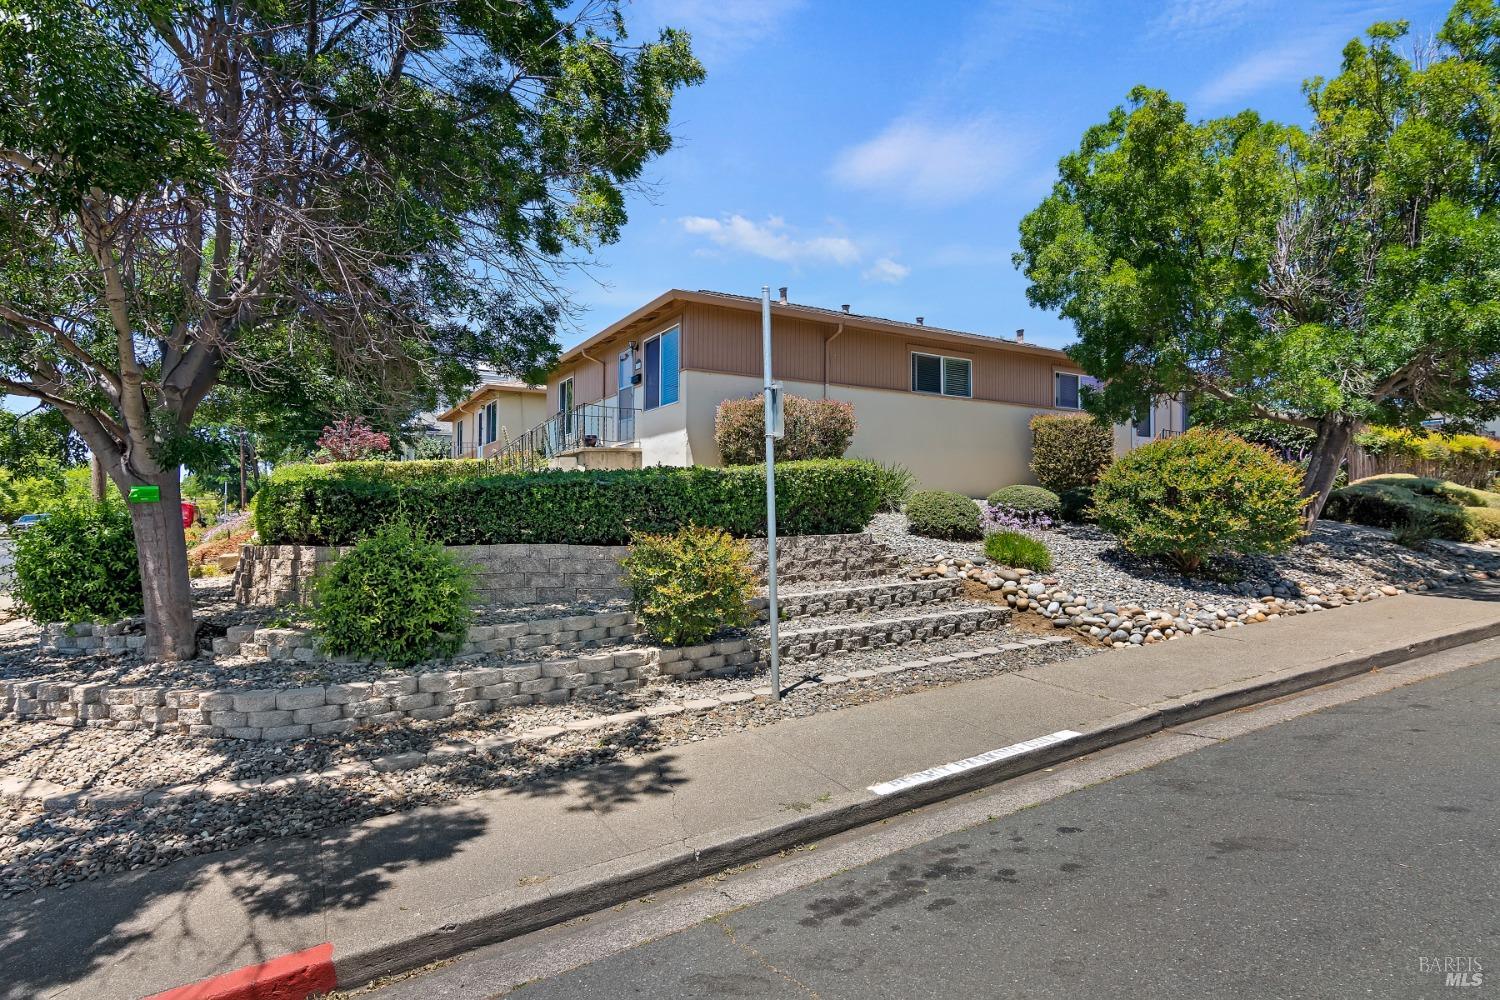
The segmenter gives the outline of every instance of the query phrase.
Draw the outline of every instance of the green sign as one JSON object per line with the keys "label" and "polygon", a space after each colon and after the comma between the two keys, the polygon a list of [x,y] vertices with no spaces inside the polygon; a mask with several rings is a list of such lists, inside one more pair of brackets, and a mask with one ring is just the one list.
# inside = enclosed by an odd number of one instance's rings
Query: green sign
{"label": "green sign", "polygon": [[129,503],[160,503],[160,487],[155,485],[137,485],[131,487],[129,493]]}

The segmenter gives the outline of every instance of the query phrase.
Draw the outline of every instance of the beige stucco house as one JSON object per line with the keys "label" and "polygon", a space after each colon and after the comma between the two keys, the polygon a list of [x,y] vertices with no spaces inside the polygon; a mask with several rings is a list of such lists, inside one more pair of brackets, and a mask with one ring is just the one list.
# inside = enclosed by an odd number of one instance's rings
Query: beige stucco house
{"label": "beige stucco house", "polygon": [[490,457],[503,449],[507,441],[515,438],[548,419],[547,392],[545,388],[513,380],[488,378],[467,397],[436,417],[452,428],[452,455],[456,458]]}
{"label": "beige stucco house", "polygon": [[[1029,421],[1034,414],[1079,409],[1079,389],[1088,380],[1062,351],[1012,340],[791,303],[783,297],[772,304],[773,374],[789,394],[852,402],[858,428],[848,455],[905,465],[923,487],[949,489],[978,497],[1006,484],[1031,482]],[[571,457],[581,445],[638,454],[642,465],[719,465],[714,436],[715,410],[723,400],[758,395],[762,382],[760,299],[717,292],[670,290],[565,352],[548,380],[546,405],[552,416],[551,435]],[[1179,402],[1162,402],[1146,426],[1126,425],[1116,429],[1116,449],[1122,452],[1152,437],[1184,430],[1186,409]]]}

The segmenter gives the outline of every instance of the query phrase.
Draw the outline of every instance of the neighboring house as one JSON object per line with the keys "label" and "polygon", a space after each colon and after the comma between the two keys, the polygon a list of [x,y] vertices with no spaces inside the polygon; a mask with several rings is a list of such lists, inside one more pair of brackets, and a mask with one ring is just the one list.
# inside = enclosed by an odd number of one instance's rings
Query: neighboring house
{"label": "neighboring house", "polygon": [[[906,466],[922,486],[983,496],[1003,485],[1030,482],[1031,416],[1040,413],[1078,409],[1085,376],[1062,351],[1011,340],[790,303],[783,297],[772,304],[774,376],[790,394],[852,402],[858,428],[848,455]],[[719,465],[713,425],[721,401],[758,395],[762,380],[761,300],[718,292],[670,290],[565,353],[548,380],[549,438],[567,448],[583,443],[638,453],[641,465]],[[1147,425],[1116,428],[1117,451],[1185,428],[1185,406],[1171,401],[1158,406]]]}
{"label": "neighboring house", "polygon": [[452,456],[458,458],[490,457],[502,449],[506,441],[517,438],[549,417],[545,388],[516,381],[489,377],[466,398],[437,416],[438,420],[449,423],[452,433]]}

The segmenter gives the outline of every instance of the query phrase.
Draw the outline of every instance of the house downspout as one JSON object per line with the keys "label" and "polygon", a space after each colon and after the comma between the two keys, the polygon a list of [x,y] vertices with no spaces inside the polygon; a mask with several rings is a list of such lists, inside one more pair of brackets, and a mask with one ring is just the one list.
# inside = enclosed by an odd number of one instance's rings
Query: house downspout
{"label": "house downspout", "polygon": [[829,384],[829,345],[841,335],[844,330],[844,323],[840,322],[832,336],[825,338],[823,354],[823,398],[828,400]]}
{"label": "house downspout", "polygon": [[587,360],[594,362],[601,367],[601,396],[599,402],[603,402],[604,398],[604,392],[607,385],[608,366],[602,360],[592,357],[585,351],[580,351],[580,356]]}

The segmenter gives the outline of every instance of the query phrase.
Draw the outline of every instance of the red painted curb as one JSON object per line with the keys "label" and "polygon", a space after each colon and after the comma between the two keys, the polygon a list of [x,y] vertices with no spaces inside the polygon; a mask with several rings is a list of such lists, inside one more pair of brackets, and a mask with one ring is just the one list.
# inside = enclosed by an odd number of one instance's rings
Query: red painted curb
{"label": "red painted curb", "polygon": [[337,984],[332,961],[333,945],[325,943],[303,951],[286,955],[192,984],[172,989],[153,995],[145,1000],[306,1000],[310,996],[332,991]]}

